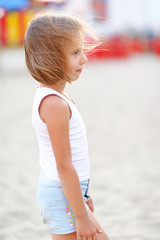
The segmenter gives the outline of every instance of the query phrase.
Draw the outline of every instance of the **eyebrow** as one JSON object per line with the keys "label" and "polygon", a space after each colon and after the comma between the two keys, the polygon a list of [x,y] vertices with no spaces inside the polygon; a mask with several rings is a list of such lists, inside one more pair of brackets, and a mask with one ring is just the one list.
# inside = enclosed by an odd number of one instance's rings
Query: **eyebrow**
{"label": "eyebrow", "polygon": [[81,47],[77,48],[79,47],[75,48],[71,51],[73,53],[77,51],[80,51],[84,48],[79,48]]}

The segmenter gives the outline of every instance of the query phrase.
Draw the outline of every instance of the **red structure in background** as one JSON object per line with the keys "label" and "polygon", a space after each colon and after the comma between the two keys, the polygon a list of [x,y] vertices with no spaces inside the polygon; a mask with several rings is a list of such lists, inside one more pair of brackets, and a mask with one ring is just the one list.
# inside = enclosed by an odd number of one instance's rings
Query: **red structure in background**
{"label": "red structure in background", "polygon": [[94,50],[87,56],[89,60],[100,59],[120,58],[130,57],[128,56],[130,56],[136,53],[141,53],[150,52],[158,54],[160,57],[160,38],[153,38],[152,40],[147,38],[134,38],[127,36],[115,36],[107,40],[101,45]]}
{"label": "red structure in background", "polygon": [[1,9],[0,10],[0,45],[5,46],[6,44],[6,14],[5,10]]}
{"label": "red structure in background", "polygon": [[155,39],[154,44],[154,48],[156,53],[160,56],[160,37],[159,37]]}

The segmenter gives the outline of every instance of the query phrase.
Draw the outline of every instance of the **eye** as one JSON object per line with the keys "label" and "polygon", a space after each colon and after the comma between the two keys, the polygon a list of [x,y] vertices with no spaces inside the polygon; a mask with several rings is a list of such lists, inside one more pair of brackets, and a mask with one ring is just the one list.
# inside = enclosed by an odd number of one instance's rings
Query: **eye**
{"label": "eye", "polygon": [[74,55],[78,55],[79,53],[78,49],[77,51],[74,52]]}

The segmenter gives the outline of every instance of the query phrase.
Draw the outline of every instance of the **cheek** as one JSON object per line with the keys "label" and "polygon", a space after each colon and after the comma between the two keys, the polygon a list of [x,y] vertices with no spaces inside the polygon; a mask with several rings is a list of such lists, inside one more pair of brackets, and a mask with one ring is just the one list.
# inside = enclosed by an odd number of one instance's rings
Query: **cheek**
{"label": "cheek", "polygon": [[74,65],[74,58],[72,56],[70,59],[69,57],[68,65],[70,69],[72,69]]}
{"label": "cheek", "polygon": [[69,59],[68,63],[69,65],[69,71],[73,71],[72,72],[77,69],[77,67],[79,64],[79,57],[74,55],[72,55]]}
{"label": "cheek", "polygon": [[73,70],[76,68],[77,64],[76,59],[70,63],[70,69]]}

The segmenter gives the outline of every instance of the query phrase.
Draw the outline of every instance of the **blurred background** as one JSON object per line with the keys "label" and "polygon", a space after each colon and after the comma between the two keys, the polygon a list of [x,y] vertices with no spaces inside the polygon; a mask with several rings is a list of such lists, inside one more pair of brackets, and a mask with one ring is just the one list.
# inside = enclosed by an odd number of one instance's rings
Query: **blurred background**
{"label": "blurred background", "polygon": [[1,219],[0,224],[0,240],[19,240],[23,239],[44,240],[51,239],[48,231],[41,221],[35,198],[37,181],[39,176],[38,149],[35,134],[31,125],[32,104],[37,83],[32,79],[25,66],[23,43],[24,36],[28,23],[38,11],[49,9],[53,11],[79,16],[93,26],[106,40],[96,51],[89,55],[85,70],[78,81],[73,84],[67,86],[67,92],[78,104],[79,110],[82,114],[87,130],[91,168],[91,176],[90,193],[94,200],[95,208],[95,215],[112,240],[160,240],[160,193],[159,189],[160,181],[160,87],[160,0],[54,0],[50,1],[36,0],[0,0],[0,144],[0,201],[1,205],[0,212]]}

